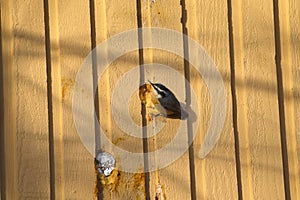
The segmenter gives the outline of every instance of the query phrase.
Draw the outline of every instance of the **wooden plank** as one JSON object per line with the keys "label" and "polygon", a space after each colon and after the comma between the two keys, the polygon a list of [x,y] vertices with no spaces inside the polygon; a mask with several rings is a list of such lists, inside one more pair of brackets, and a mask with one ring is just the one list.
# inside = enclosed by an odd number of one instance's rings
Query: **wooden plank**
{"label": "wooden plank", "polygon": [[[238,199],[238,194],[236,168],[234,138],[232,115],[231,85],[230,58],[228,44],[228,40],[227,1],[223,1],[188,1],[187,6],[188,16],[187,25],[188,35],[199,43],[205,49],[216,65],[222,76],[224,85],[226,90],[227,108],[225,123],[222,131],[221,136],[213,150],[204,158],[200,160],[198,156],[200,148],[202,147],[204,137],[207,133],[211,115],[211,97],[206,84],[201,76],[192,76],[191,81],[198,96],[200,115],[200,127],[195,140],[195,157],[196,179],[197,198],[204,199]],[[195,74],[198,72],[192,71],[191,74]],[[199,54],[199,60],[201,59]]]}
{"label": "wooden plank", "polygon": [[14,65],[16,66],[17,86],[17,99],[16,103],[17,113],[17,148],[18,152],[17,156],[18,178],[18,188],[19,198],[29,198],[50,199],[50,189],[49,184],[50,180],[49,161],[48,126],[48,118],[47,100],[46,54],[45,50],[44,7],[43,2],[27,1],[14,1],[13,8],[14,54]]}
{"label": "wooden plank", "polygon": [[[195,194],[191,190],[189,162],[189,155],[186,151],[180,158],[164,168],[158,170],[151,173],[150,180],[150,199],[189,199]],[[171,29],[182,33],[181,14],[182,16],[180,2],[176,3],[168,0],[166,1],[144,1],[142,5],[143,23],[145,27],[155,27]],[[162,78],[156,71],[149,71],[150,79],[154,82],[159,82],[169,87],[174,93],[176,89],[181,88],[183,94],[185,93],[184,76],[184,66],[183,59],[180,57],[161,50],[155,50],[151,51],[146,51],[145,54],[146,59],[145,62],[150,63],[159,63],[170,67],[179,72],[182,76],[181,80],[176,79],[164,72],[166,78]],[[150,151],[159,150],[167,145],[173,138],[177,132],[179,124],[179,120],[166,120],[166,125],[164,129],[154,136],[149,138],[148,142]],[[144,40],[152,40],[154,41],[165,40],[168,38],[144,38]],[[148,130],[149,132],[154,131],[157,125],[162,122],[156,120],[152,125],[154,130]],[[156,154],[156,159],[154,164],[157,166],[161,165],[157,160],[160,155]],[[185,99],[178,99],[183,103]],[[182,42],[178,40],[179,44]],[[185,140],[187,140],[187,134]]]}
{"label": "wooden plank", "polygon": [[[153,23],[152,20],[151,16],[153,11],[151,10],[153,2],[148,0],[149,1],[140,1],[140,10],[141,14],[139,19],[142,24],[142,28],[147,27],[151,27],[152,23]],[[161,188],[165,186],[161,184],[158,170],[155,171],[151,172],[149,172],[149,193],[147,197],[149,199],[153,199],[157,196],[160,194],[155,195],[159,185],[161,185]],[[153,62],[153,49],[143,49],[143,58],[144,64],[154,63]],[[149,151],[154,151],[157,147],[157,139],[156,134],[151,141],[150,137],[147,138],[148,148]],[[150,135],[155,129],[152,130],[152,128],[148,128],[147,131],[147,135]],[[144,79],[146,82],[145,78],[147,71],[143,70],[143,76],[145,76],[140,78],[140,79]],[[143,38],[142,45],[144,45],[144,40],[150,40],[152,43],[152,38]],[[151,81],[155,82],[155,79],[153,79],[153,71],[150,71],[151,76]],[[160,196],[164,196],[163,192],[166,192],[162,190]],[[149,127],[155,127],[155,122],[153,122],[152,126]],[[153,164],[157,166],[157,161]],[[158,196],[157,199],[161,199]]]}
{"label": "wooden plank", "polygon": [[[124,74],[133,68],[139,66],[139,56],[138,51],[133,51],[133,52],[123,55],[109,66],[101,77],[99,77],[98,84],[99,100],[100,124],[106,135],[114,145],[130,152],[143,152],[142,139],[132,137],[120,129],[116,123],[116,118],[121,116],[113,116],[111,109],[112,94],[115,89],[117,82],[122,79]],[[119,0],[107,1],[99,1],[95,1],[96,42],[98,45],[105,40],[115,35],[131,29],[137,29],[137,12],[136,3]],[[143,164],[138,172],[139,173],[130,173],[121,170],[125,168],[120,165],[121,159],[125,159],[113,152],[112,152],[116,158],[116,166],[117,168],[113,174],[109,177],[100,176],[102,191],[99,196],[104,199],[146,199],[145,179],[145,175],[143,172]],[[141,108],[136,89],[131,99],[132,104],[123,106],[129,107],[134,121],[140,124],[141,120],[140,110]],[[109,57],[111,52],[106,52]],[[140,85],[136,85],[137,90]],[[138,76],[134,78],[138,80]]]}
{"label": "wooden plank", "polygon": [[[49,162],[53,162],[55,171],[54,177],[55,199],[94,199],[95,185],[94,160],[79,139],[73,122],[72,105],[72,91],[77,71],[91,47],[90,7],[87,1],[78,1],[72,4],[65,1],[49,1],[49,12],[52,77],[54,156],[54,160],[49,159],[47,88],[47,82],[43,1],[38,3],[31,1],[25,3],[18,0],[11,2],[1,0],[1,38],[3,91],[0,91],[2,108],[4,112],[1,118],[1,139],[4,161],[1,165],[6,175],[1,174],[0,191],[1,198],[11,199],[28,198],[47,199],[51,198]],[[235,84],[237,100],[237,114],[240,152],[243,199],[284,199],[285,194],[283,174],[284,169],[289,171],[289,186],[291,199],[300,199],[300,135],[300,77],[299,72],[300,58],[299,1],[295,0],[285,1],[279,0],[279,14],[282,78],[284,93],[284,117],[288,157],[288,170],[282,163],[280,133],[280,115],[278,111],[278,96],[276,74],[273,2],[259,0],[243,2],[232,0],[234,48]],[[98,197],[105,199],[146,199],[146,190],[150,190],[150,194],[147,198],[188,199],[195,197],[202,199],[237,199],[238,190],[235,159],[232,117],[227,20],[227,8],[226,1],[186,1],[188,35],[203,45],[215,62],[223,77],[227,95],[227,115],[224,128],[219,142],[209,155],[200,161],[197,156],[190,161],[188,151],[178,160],[167,167],[150,173],[150,188],[145,187],[145,177],[142,165],[139,173],[133,174],[116,170],[110,178],[100,177],[101,190]],[[128,71],[139,64],[138,51],[123,56],[114,62],[99,81],[100,122],[108,137],[116,145],[131,152],[142,152],[142,141],[131,137],[117,127],[111,112],[111,95],[117,82]],[[137,28],[136,18],[137,12],[135,3],[118,0],[108,1],[95,1],[96,39],[97,44],[117,33],[133,28]],[[142,23],[148,27],[162,27],[182,31],[180,4],[169,1],[149,1],[142,1]],[[204,82],[195,70],[191,69],[191,83],[198,96],[200,115],[200,128],[194,143],[195,157],[201,146],[210,116],[210,98]],[[144,63],[156,62],[170,66],[184,74],[182,58],[160,50],[144,50]],[[161,148],[173,138],[178,126],[178,120],[167,120],[167,126],[159,135],[149,138],[148,144],[150,152]],[[129,105],[133,119],[137,124],[141,124],[140,106],[136,90]],[[185,87],[177,80],[167,79],[164,83]],[[195,162],[195,176],[188,165]],[[150,72],[154,81],[158,79],[154,72]],[[156,194],[162,186],[161,196]],[[197,185],[193,185],[193,177]]]}
{"label": "wooden plank", "polygon": [[297,1],[278,1],[279,13],[280,40],[281,52],[281,60],[282,78],[284,94],[284,103],[285,113],[284,120],[285,118],[286,137],[288,157],[288,163],[290,198],[293,199],[300,199],[300,184],[299,180],[300,176],[299,172],[300,170],[299,166],[300,158],[299,148],[300,144],[299,130],[299,112],[300,108],[299,99],[299,71],[300,57],[299,59],[300,51],[299,46],[300,30],[298,25],[300,22],[299,10],[300,12],[300,3]]}
{"label": "wooden plank", "polygon": [[64,157],[63,134],[63,125],[62,101],[62,97],[61,74],[60,48],[58,21],[58,0],[47,1],[48,5],[48,13],[49,21],[49,34],[50,56],[49,60],[51,66],[52,94],[52,104],[53,126],[53,144],[51,144],[53,149],[54,155],[51,161],[54,169],[54,173],[52,179],[54,186],[54,194],[52,194],[55,199],[65,199],[65,191],[64,187],[65,185],[64,162]]}
{"label": "wooden plank", "polygon": [[16,65],[13,64],[13,35],[12,20],[13,14],[11,1],[0,0],[1,23],[0,37],[1,43],[1,78],[3,85],[1,85],[1,128],[0,132],[1,136],[1,154],[3,159],[1,163],[1,199],[19,199],[18,189],[17,146],[17,140],[16,119],[17,114],[16,97],[16,88]]}
{"label": "wooden plank", "polygon": [[[292,0],[290,4],[290,28],[291,42],[293,74],[293,93],[295,101],[295,106],[294,110],[295,114],[295,118],[294,119],[296,139],[292,137],[287,140],[292,143],[290,147],[294,149],[288,152],[297,152],[297,156],[293,153],[292,159],[299,160],[291,164],[293,170],[289,173],[293,175],[291,180],[296,182],[290,182],[291,188],[293,188],[292,196],[290,197],[300,198],[300,168],[299,164],[300,162],[300,104],[300,73],[299,69],[300,63],[300,47],[299,43],[300,39],[300,30],[299,26],[300,20],[300,2],[296,0]],[[295,140],[297,143],[295,148],[294,144]]]}
{"label": "wooden plank", "polygon": [[277,96],[276,66],[274,61],[275,53],[274,22],[273,19],[273,1],[244,1],[243,4],[238,1],[232,1],[232,15],[234,38],[234,54],[236,77],[237,117],[240,146],[241,172],[243,195],[243,199],[283,199],[285,194],[284,188],[282,159],[281,154],[280,129]]}
{"label": "wooden plank", "polygon": [[[57,131],[56,136],[58,140],[56,144],[58,148],[62,136],[63,142],[63,147],[59,150],[63,152],[62,158],[58,156],[54,159],[59,162],[63,162],[63,169],[58,168],[60,174],[64,175],[62,188],[57,192],[59,192],[58,196],[63,196],[64,199],[93,199],[94,195],[94,183],[95,179],[94,168],[94,158],[85,148],[78,135],[73,121],[72,104],[72,92],[75,81],[77,71],[78,71],[84,59],[91,50],[89,5],[87,1],[78,1],[71,3],[68,1],[56,1],[53,6],[54,11],[57,2],[57,15],[53,12],[50,21],[55,25],[52,25],[52,33],[54,45],[52,51],[55,51],[55,43],[60,42],[56,53],[59,54],[59,60],[53,60],[54,63],[60,64],[60,71],[54,68],[53,75],[58,77],[53,77],[54,80],[61,80],[61,83],[55,83],[55,87],[60,88],[59,84],[61,84],[60,92],[61,94],[54,93],[58,99],[62,98],[62,114],[60,117],[60,112],[58,107],[54,108],[61,122],[56,121]],[[60,137],[59,135],[60,129],[63,129]],[[62,128],[59,127],[59,123],[62,123]],[[58,159],[63,159],[63,161],[58,161]],[[54,24],[58,22],[58,26]],[[59,185],[60,180],[57,180]]]}

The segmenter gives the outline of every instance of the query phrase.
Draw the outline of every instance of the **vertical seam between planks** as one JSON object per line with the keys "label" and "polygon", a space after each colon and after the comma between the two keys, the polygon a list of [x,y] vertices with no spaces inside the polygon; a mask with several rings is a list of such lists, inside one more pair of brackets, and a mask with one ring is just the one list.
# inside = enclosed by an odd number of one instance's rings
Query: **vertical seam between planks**
{"label": "vertical seam between planks", "polygon": [[238,194],[238,199],[242,200],[243,199],[242,192],[242,182],[241,173],[240,150],[239,136],[237,135],[239,134],[237,124],[237,106],[236,91],[235,84],[236,86],[235,79],[235,72],[234,51],[234,45],[233,32],[232,11],[232,4],[231,0],[227,0],[228,14],[228,27],[229,45],[230,59],[231,79],[231,85],[232,105],[232,110],[233,124],[235,147],[235,153],[236,167]]}
{"label": "vertical seam between planks", "polygon": [[274,23],[275,45],[275,59],[276,65],[277,83],[278,101],[279,115],[280,127],[281,149],[282,154],[283,174],[284,184],[285,194],[285,198],[286,200],[290,200],[291,198],[290,194],[289,173],[288,157],[287,148],[286,130],[285,123],[284,97],[283,84],[282,78],[281,59],[281,46],[280,39],[281,41],[280,34],[279,13],[278,0],[273,0],[273,5]]}
{"label": "vertical seam between planks", "polygon": [[60,46],[58,28],[58,4],[57,0],[48,1],[49,17],[50,35],[50,39],[51,63],[52,67],[51,71],[52,81],[52,101],[53,123],[54,148],[55,182],[55,199],[62,199],[65,197],[64,192],[64,168],[63,161],[64,163],[63,146],[63,142],[62,119],[62,103],[61,80],[60,57]]}
{"label": "vertical seam between planks", "polygon": [[55,180],[54,149],[54,141],[53,120],[53,112],[52,91],[52,80],[51,73],[52,69],[51,62],[51,54],[50,33],[49,11],[49,9],[48,0],[44,0],[44,13],[45,39],[46,61],[47,84],[47,92],[48,114],[48,131],[49,149],[49,153],[50,181],[50,199],[53,200],[55,199]]}
{"label": "vertical seam between planks", "polygon": [[[187,19],[187,15],[186,4],[185,0],[180,0],[181,10],[181,19],[183,38],[184,63],[184,75],[188,82],[189,83],[185,82],[186,98],[186,106],[189,107],[191,103],[191,97],[190,78],[190,71],[188,59],[189,59],[188,45],[188,30],[186,26]],[[192,124],[189,118],[187,120],[187,124],[188,144],[191,144],[190,145],[188,149],[189,157],[189,165],[190,177],[190,181],[191,199],[194,200],[196,199],[196,188],[195,171],[194,154],[193,135],[192,130],[193,132]]]}
{"label": "vertical seam between planks", "polygon": [[289,2],[283,1],[278,1],[278,7],[281,10],[278,10],[279,20],[280,33],[281,55],[281,59],[282,77],[284,96],[285,116],[287,120],[285,125],[286,129],[286,136],[288,157],[289,171],[289,177],[291,198],[300,199],[299,194],[299,178],[297,151],[297,138],[295,120],[296,122],[295,115],[294,91],[293,74],[293,68],[291,50],[291,38],[290,15],[290,8]]}
{"label": "vertical seam between planks", "polygon": [[[97,60],[97,52],[95,48],[96,48],[96,31],[95,6],[95,2],[94,0],[90,0],[89,2],[90,22],[90,27],[91,31],[90,33],[91,41],[92,61],[92,69],[93,87],[93,91],[95,91],[94,98],[94,107],[95,107],[94,111],[96,116],[94,120],[94,126],[95,134],[94,132],[95,138],[95,155],[96,157],[100,150],[101,152],[100,146],[101,142],[100,133],[98,129],[97,130],[97,126],[98,120],[100,123],[100,116],[99,97],[99,93],[97,88],[98,82]],[[103,195],[103,190],[101,180],[102,179],[98,178],[98,174],[99,173],[95,172],[96,180],[95,190],[97,197],[98,200],[102,200],[104,198]],[[96,159],[95,157],[94,164],[95,165],[96,163]]]}
{"label": "vertical seam between planks", "polygon": [[[238,134],[239,142],[239,152],[244,156],[239,157],[240,161],[241,179],[242,189],[243,187],[242,194],[243,198],[253,199],[252,171],[251,166],[251,152],[249,133],[249,126],[247,116],[248,111],[247,88],[247,78],[245,62],[244,53],[243,18],[243,14],[242,12],[243,8],[240,1],[231,0],[232,28],[233,33],[234,48],[236,53],[233,54],[234,58],[234,64],[241,67],[234,68],[235,72],[240,72],[235,74],[235,81],[239,81],[240,87],[239,89],[235,87],[237,111],[237,130],[242,131]],[[240,76],[240,80],[236,79]]]}
{"label": "vertical seam between planks", "polygon": [[[150,181],[149,166],[149,162],[147,154],[148,150],[147,127],[146,129],[147,124],[146,115],[146,110],[145,105],[141,104],[142,125],[143,127],[142,131],[143,141],[144,164],[145,182],[145,190],[146,200],[150,200]],[[138,27],[138,44],[139,48],[138,52],[139,56],[140,74],[140,85],[144,83],[145,82],[144,67],[144,57],[143,46],[142,25],[142,15],[141,4],[141,0],[136,0],[137,23]]]}
{"label": "vertical seam between planks", "polygon": [[95,18],[95,4],[94,0],[90,0],[89,10],[90,14],[90,19],[91,37],[91,41],[92,61],[92,66],[93,86],[93,91],[96,91],[94,98],[95,113],[97,117],[97,119],[95,119],[95,155],[97,155],[97,154],[100,149],[99,133],[97,130],[97,125],[98,121],[96,120],[100,120],[99,109],[99,102],[97,84],[98,86],[98,80],[97,61],[97,53],[96,49],[94,49],[96,46],[96,37]]}
{"label": "vertical seam between planks", "polygon": [[[206,168],[206,160],[202,158],[201,162],[198,162],[198,164],[195,164],[195,173],[196,185],[198,186],[196,189],[196,197],[200,198],[206,198],[207,194],[207,180],[206,173],[207,175]],[[205,24],[200,21],[202,14],[197,14],[201,12],[201,4],[196,0],[191,1],[195,3],[195,9],[194,14],[195,20],[191,19],[191,23],[193,20],[193,25],[191,24],[190,26],[198,27],[201,24]],[[201,36],[203,40],[203,35],[200,35],[201,32],[204,33],[200,30],[196,29],[194,33],[192,33],[192,35],[197,38],[193,38],[200,43],[201,39]],[[204,132],[204,126],[200,127],[200,125],[198,131],[197,129],[197,134],[199,134],[199,138],[198,141],[201,142],[205,137],[202,133]],[[197,100],[198,102],[202,102],[206,98],[201,95],[200,94]],[[196,142],[192,144],[198,146],[199,145],[201,144],[197,142]],[[203,91],[203,90],[200,86],[199,88],[199,92]],[[190,15],[192,19],[193,17],[190,11]],[[195,83],[197,83],[197,79],[194,79]],[[196,137],[198,137],[196,135],[194,141],[196,141]],[[191,80],[189,80],[189,81],[191,85]],[[196,170],[198,174],[196,176]],[[201,112],[201,107],[200,110]],[[200,123],[200,118],[199,121]],[[197,178],[200,177],[202,178]]]}

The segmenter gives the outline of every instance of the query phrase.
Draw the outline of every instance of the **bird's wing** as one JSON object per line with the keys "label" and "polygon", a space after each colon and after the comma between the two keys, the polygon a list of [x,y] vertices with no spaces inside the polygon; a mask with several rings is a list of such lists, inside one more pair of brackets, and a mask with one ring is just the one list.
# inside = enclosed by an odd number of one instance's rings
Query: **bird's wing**
{"label": "bird's wing", "polygon": [[169,99],[163,99],[165,98],[159,99],[160,104],[166,109],[173,112],[176,116],[177,114],[179,118],[181,115],[181,109],[179,101],[177,100],[175,96],[174,95],[174,100],[171,102],[167,100]]}

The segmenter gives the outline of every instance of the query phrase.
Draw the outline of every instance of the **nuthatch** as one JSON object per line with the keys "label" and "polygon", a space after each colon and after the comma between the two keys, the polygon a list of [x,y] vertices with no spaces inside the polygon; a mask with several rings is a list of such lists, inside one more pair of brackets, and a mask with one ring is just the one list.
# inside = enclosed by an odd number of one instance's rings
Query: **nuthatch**
{"label": "nuthatch", "polygon": [[147,81],[151,84],[146,83],[139,88],[139,97],[143,105],[144,104],[145,105],[147,110],[149,114],[156,116],[163,116],[167,118],[178,119],[183,119],[187,117],[187,113],[184,112],[182,113],[180,104],[178,100],[175,96],[168,88],[163,85],[159,83],[153,83],[149,81]]}

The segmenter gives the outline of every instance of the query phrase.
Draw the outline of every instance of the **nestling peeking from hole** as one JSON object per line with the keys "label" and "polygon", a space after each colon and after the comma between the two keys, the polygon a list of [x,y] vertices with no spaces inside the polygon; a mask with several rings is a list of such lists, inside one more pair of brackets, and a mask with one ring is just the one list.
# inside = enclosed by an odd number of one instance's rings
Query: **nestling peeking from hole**
{"label": "nestling peeking from hole", "polygon": [[141,103],[145,105],[147,113],[147,120],[150,121],[155,117],[160,116],[162,116],[166,118],[177,119],[185,119],[188,117],[188,113],[184,111],[180,104],[178,100],[172,92],[172,91],[162,84],[158,83],[153,83],[149,81],[148,80],[149,83],[142,84],[139,88],[139,96]]}

